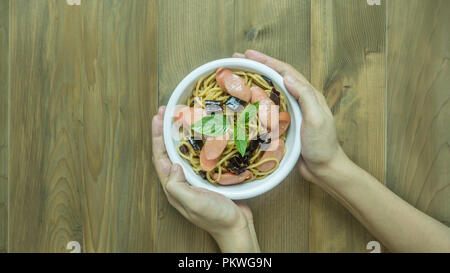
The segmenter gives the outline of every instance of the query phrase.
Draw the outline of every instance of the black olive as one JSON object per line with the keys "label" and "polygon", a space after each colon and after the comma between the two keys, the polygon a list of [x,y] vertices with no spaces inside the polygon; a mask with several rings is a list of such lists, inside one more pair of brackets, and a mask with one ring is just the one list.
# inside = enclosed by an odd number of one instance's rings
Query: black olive
{"label": "black olive", "polygon": [[221,101],[211,100],[206,100],[205,103],[206,106],[211,105],[222,106],[222,102]]}
{"label": "black olive", "polygon": [[234,174],[238,175],[242,173],[246,170],[246,168],[234,166],[227,168],[229,172],[233,173]]}
{"label": "black olive", "polygon": [[208,115],[214,114],[217,113],[221,113],[222,111],[222,103],[221,101],[207,100],[205,102],[205,108]]}
{"label": "black olive", "polygon": [[258,134],[258,139],[259,143],[266,144],[272,143],[271,142],[271,138],[269,133],[264,133],[259,135]]}
{"label": "black olive", "polygon": [[235,97],[231,96],[225,103],[226,106],[231,110],[235,112],[241,111],[244,107],[246,103],[246,102]]}
{"label": "black olive", "polygon": [[275,94],[276,93],[271,92],[270,94],[270,98],[275,104],[276,105],[280,105],[280,97]]}
{"label": "black olive", "polygon": [[249,166],[249,161],[252,154],[252,152],[246,151],[242,159],[243,161],[242,167],[246,167],[245,168]]}
{"label": "black olive", "polygon": [[271,141],[271,138],[269,134],[267,133],[265,133],[258,136],[258,140],[261,146],[261,150],[265,151],[266,150],[267,150],[270,145]]}
{"label": "black olive", "polygon": [[240,172],[237,174],[240,174],[244,172],[245,172],[246,168],[247,167],[244,167],[240,168],[238,172]]}
{"label": "black olive", "polygon": [[202,170],[200,172],[199,170],[199,174],[203,179],[207,179],[206,174],[206,172]]}
{"label": "black olive", "polygon": [[260,142],[256,139],[252,139],[250,142],[248,147],[247,148],[246,153],[249,152],[249,153],[253,153],[258,147]]}
{"label": "black olive", "polygon": [[274,88],[273,87],[270,94],[270,98],[276,105],[280,105],[280,92],[278,91]]}
{"label": "black olive", "polygon": [[183,145],[179,147],[180,152],[185,155],[188,153],[188,149],[186,145],[183,144]]}
{"label": "black olive", "polygon": [[243,157],[239,154],[233,157],[229,160],[229,164],[227,166],[228,171],[232,172],[231,173],[239,175],[245,171],[249,164],[248,163],[248,155]]}
{"label": "black olive", "polygon": [[203,146],[203,140],[199,139],[195,139],[192,137],[187,137],[188,140],[191,145],[195,151],[200,151]]}
{"label": "black olive", "polygon": [[233,165],[235,166],[239,166],[243,163],[242,158],[240,155],[239,153],[239,155],[232,157],[229,162]]}
{"label": "black olive", "polygon": [[263,75],[260,76],[271,86],[273,86],[273,82],[267,77]]}
{"label": "black olive", "polygon": [[280,92],[276,89],[273,87],[271,91],[271,93],[273,93],[277,95],[278,96],[280,96]]}

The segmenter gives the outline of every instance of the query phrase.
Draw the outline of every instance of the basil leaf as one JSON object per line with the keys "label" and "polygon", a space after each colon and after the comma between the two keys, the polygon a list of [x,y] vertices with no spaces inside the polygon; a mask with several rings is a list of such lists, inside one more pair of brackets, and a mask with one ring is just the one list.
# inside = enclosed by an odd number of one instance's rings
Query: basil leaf
{"label": "basil leaf", "polygon": [[209,115],[204,117],[203,116],[202,120],[198,121],[192,125],[191,124],[191,129],[196,132],[199,133],[209,136],[219,136],[224,135],[227,131],[229,126],[230,126],[229,122],[226,117],[227,116],[221,115]]}
{"label": "basil leaf", "polygon": [[259,104],[259,102],[255,102],[257,103],[250,104],[246,106],[244,110],[240,113],[238,119],[238,123],[240,122],[245,124],[249,124],[257,115]]}
{"label": "basil leaf", "polygon": [[245,129],[245,126],[239,125],[239,122],[234,129],[234,140],[236,148],[241,155],[242,156],[244,156],[247,146],[247,137]]}
{"label": "basil leaf", "polygon": [[259,102],[247,105],[243,111],[239,114],[236,125],[234,129],[234,140],[236,148],[243,157],[245,153],[247,146],[247,136],[246,129],[248,128],[248,124],[254,119],[256,118],[259,106]]}

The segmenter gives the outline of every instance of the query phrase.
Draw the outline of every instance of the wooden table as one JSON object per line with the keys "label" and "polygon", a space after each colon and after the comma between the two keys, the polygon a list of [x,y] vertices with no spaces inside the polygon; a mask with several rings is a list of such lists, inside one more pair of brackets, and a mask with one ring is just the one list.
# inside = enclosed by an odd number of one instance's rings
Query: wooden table
{"label": "wooden table", "polygon": [[[126,0],[81,0],[81,5],[69,5],[63,0],[0,0],[0,252],[66,252],[68,241],[79,241],[82,251],[143,252],[213,252],[219,250],[210,236],[185,220],[168,203],[157,180],[151,161],[151,120],[159,105],[164,105],[178,82],[196,66],[249,48],[258,49],[293,65],[324,93],[335,116],[340,143],[352,159],[413,205],[449,225],[450,221],[450,74],[449,67],[450,45],[450,0],[381,0],[381,5],[370,5],[364,0],[189,0]],[[262,250],[268,252],[368,252],[366,246],[373,238],[349,213],[321,189],[302,180],[296,170],[272,192],[249,201],[255,217],[256,229]]]}

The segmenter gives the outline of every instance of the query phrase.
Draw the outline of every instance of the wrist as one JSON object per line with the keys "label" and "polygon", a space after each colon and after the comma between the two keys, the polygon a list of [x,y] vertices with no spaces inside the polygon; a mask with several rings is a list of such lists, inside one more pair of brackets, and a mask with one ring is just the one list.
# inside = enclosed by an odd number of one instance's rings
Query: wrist
{"label": "wrist", "polygon": [[361,183],[360,179],[354,179],[364,176],[365,172],[361,169],[350,159],[347,156],[341,148],[339,148],[339,151],[333,159],[325,166],[315,171],[315,175],[320,183],[318,184],[323,184],[329,190],[335,191],[336,193],[341,194],[344,189],[353,188]]}
{"label": "wrist", "polygon": [[339,146],[331,159],[324,163],[318,164],[307,164],[309,169],[314,176],[321,180],[328,180],[334,176],[338,175],[339,173],[350,165],[351,165],[351,160],[347,156],[340,146]]}
{"label": "wrist", "polygon": [[260,252],[259,247],[252,223],[249,223],[246,227],[238,229],[231,229],[225,230],[221,232],[210,232],[211,235],[217,243],[219,247],[223,253],[251,253]]}

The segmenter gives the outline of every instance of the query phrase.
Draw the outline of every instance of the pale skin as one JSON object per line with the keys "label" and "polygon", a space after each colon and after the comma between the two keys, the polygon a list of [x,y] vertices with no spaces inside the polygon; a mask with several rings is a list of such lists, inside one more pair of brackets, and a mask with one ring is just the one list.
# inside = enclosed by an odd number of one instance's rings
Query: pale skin
{"label": "pale skin", "polygon": [[[301,131],[302,152],[298,162],[298,168],[303,178],[319,186],[342,204],[385,246],[392,252],[450,252],[450,228],[415,208],[403,200],[372,176],[349,159],[337,141],[336,128],[333,116],[323,95],[310,84],[302,74],[289,65],[257,51],[248,50],[244,53],[234,53],[233,57],[251,59],[268,65],[283,76],[286,88],[298,102],[303,114],[303,121]],[[153,160],[164,191],[170,203],[187,219],[209,233],[216,241],[222,252],[259,252],[260,250],[253,224],[251,209],[243,202],[234,202],[217,193],[190,186],[185,180],[181,167],[177,165],[172,165],[166,154],[162,133],[162,123],[165,109],[163,105],[153,120]]]}

